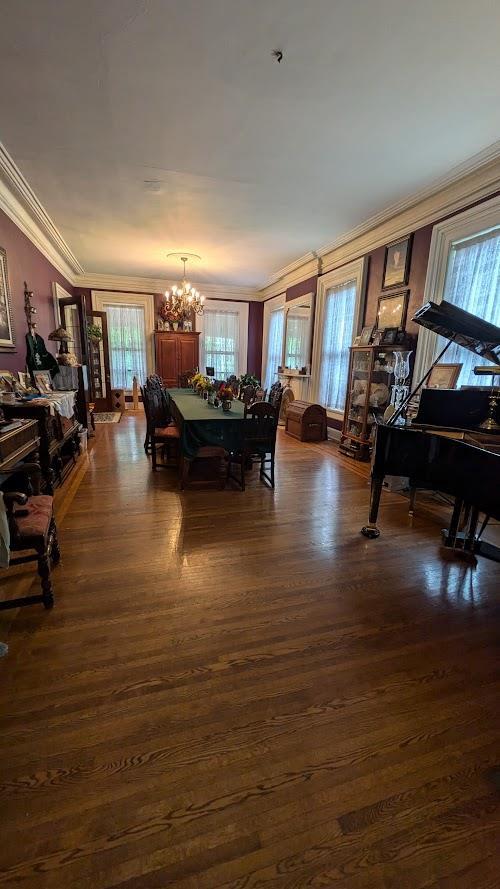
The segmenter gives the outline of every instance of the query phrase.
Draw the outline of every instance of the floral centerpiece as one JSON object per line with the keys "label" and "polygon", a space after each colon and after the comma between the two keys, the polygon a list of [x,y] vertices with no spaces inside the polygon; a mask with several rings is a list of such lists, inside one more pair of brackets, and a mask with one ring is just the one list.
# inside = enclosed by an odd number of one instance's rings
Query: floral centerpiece
{"label": "floral centerpiece", "polygon": [[162,300],[158,308],[158,315],[162,320],[164,322],[168,323],[172,329],[177,329],[178,325],[184,320],[184,316],[182,312],[176,309],[175,306],[166,300]]}
{"label": "floral centerpiece", "polygon": [[232,388],[225,383],[222,383],[219,388],[218,393],[218,397],[222,403],[223,411],[229,411],[231,408],[231,406],[234,395]]}

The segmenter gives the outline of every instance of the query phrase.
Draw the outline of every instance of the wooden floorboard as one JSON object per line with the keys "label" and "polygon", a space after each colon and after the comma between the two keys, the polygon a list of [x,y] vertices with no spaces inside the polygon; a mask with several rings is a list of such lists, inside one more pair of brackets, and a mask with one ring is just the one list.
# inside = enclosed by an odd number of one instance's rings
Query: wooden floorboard
{"label": "wooden floorboard", "polygon": [[[334,887],[359,889],[492,889],[497,886],[499,726],[496,711],[499,683],[495,646],[499,565],[482,559],[473,567],[440,549],[438,536],[448,512],[440,503],[421,496],[413,521],[402,496],[384,492],[380,514],[381,538],[368,542],[359,532],[368,512],[368,467],[339,456],[334,443],[301,444],[279,433],[276,491],[272,492],[251,475],[246,490],[187,490],[181,494],[172,471],[152,473],[143,449],[143,417],[128,415],[117,425],[98,425],[95,444],[56,499],[63,559],[53,576],[57,604],[51,613],[37,606],[0,614],[0,638],[9,642],[9,655],[0,661],[1,700],[0,769],[0,885],[44,889],[143,889],[231,887]],[[2,598],[28,590],[34,579],[32,568],[2,574]]]}

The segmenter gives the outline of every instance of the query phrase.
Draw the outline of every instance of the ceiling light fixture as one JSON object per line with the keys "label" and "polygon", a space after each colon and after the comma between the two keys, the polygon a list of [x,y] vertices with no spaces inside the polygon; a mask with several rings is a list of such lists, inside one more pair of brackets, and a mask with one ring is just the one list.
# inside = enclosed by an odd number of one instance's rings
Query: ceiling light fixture
{"label": "ceiling light fixture", "polygon": [[186,277],[186,267],[189,257],[185,256],[180,257],[183,267],[183,279],[169,291],[165,291],[165,299],[177,314],[187,316],[192,310],[197,314],[203,314],[203,305],[205,297],[192,285],[189,282]]}

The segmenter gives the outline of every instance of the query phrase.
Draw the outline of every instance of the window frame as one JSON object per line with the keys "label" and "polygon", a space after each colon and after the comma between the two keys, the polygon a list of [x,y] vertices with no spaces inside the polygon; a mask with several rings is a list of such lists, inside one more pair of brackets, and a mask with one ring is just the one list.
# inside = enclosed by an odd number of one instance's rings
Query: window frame
{"label": "window frame", "polygon": [[[269,335],[271,316],[273,312],[285,309],[286,293],[284,292],[274,297],[266,300],[264,304],[263,321],[262,359],[261,368],[261,380],[264,381],[266,379],[267,371]],[[283,354],[284,342],[283,337],[282,350]]]}
{"label": "window frame", "polygon": [[[500,195],[483,202],[446,220],[435,225],[432,232],[423,301],[423,305],[430,301],[438,304],[442,302],[451,249],[456,242],[472,239],[497,227],[500,223]],[[438,335],[426,328],[419,328],[413,377],[414,384],[422,378],[438,355]]]}
{"label": "window frame", "polygon": [[[236,313],[239,318],[239,357],[236,375],[240,376],[247,373],[248,335],[249,302],[232,301],[213,299],[206,299],[204,305],[204,311],[215,311]],[[200,334],[200,358],[205,355],[204,340],[204,314],[196,315],[196,327]],[[204,367],[200,369],[204,373]]]}
{"label": "window frame", "polygon": [[[323,345],[323,336],[327,295],[332,288],[341,286],[350,282],[355,282],[356,294],[352,340],[351,345],[355,337],[360,333],[364,309],[366,285],[366,272],[367,264],[364,257],[361,258],[339,268],[333,270],[318,278],[314,324],[312,370],[312,384],[313,400],[319,402],[319,397],[321,370],[321,357]],[[333,409],[326,406],[327,417],[338,420],[343,420],[345,408],[341,410]]]}
{"label": "window frame", "polygon": [[[91,297],[92,308],[97,311],[105,311],[104,306],[112,304],[120,306],[141,306],[144,310],[146,354],[146,364],[148,376],[155,372],[154,335],[155,314],[154,299],[154,294],[145,294],[109,291],[99,291],[91,290]],[[126,390],[124,391],[130,392],[133,390]]]}

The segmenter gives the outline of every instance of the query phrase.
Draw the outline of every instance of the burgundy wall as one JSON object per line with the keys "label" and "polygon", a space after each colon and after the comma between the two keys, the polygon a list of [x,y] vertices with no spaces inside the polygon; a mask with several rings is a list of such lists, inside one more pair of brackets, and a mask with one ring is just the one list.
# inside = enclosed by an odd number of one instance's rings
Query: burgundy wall
{"label": "burgundy wall", "polygon": [[37,332],[45,339],[47,347],[55,354],[58,346],[49,342],[46,337],[55,327],[52,292],[52,282],[57,282],[72,295],[73,287],[55,268],[19,229],[4,212],[0,210],[0,246],[6,250],[12,309],[12,321],[17,350],[0,353],[0,368],[11,371],[24,370],[26,354],[25,337],[27,330],[26,319],[24,313],[24,281],[28,283],[28,288],[34,292],[33,304],[37,309]]}
{"label": "burgundy wall", "polygon": [[260,380],[261,376],[262,362],[263,319],[264,304],[257,302],[249,302],[248,339],[247,372],[254,375]]}
{"label": "burgundy wall", "polygon": [[304,281],[290,287],[286,291],[286,301],[299,297],[311,292],[316,293],[318,276],[316,275],[309,278]]}

